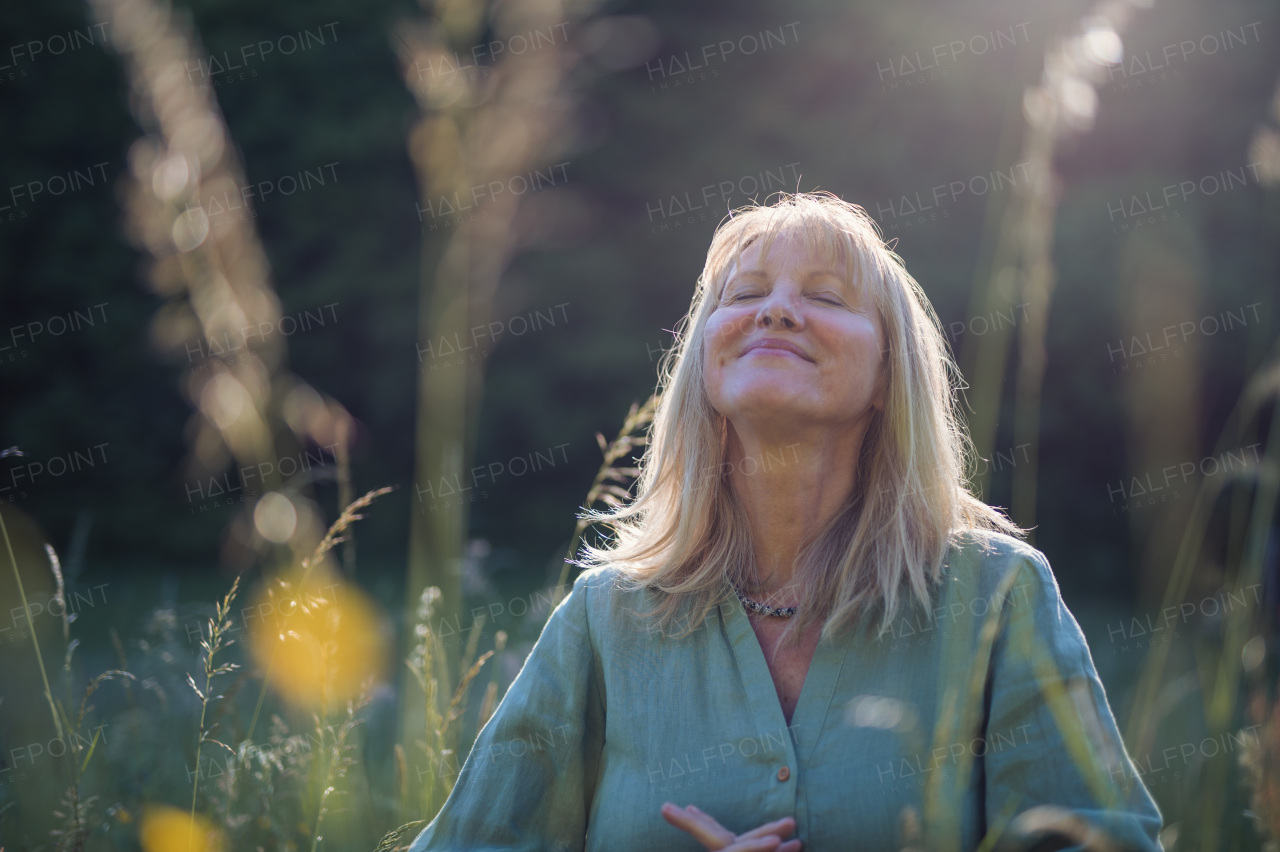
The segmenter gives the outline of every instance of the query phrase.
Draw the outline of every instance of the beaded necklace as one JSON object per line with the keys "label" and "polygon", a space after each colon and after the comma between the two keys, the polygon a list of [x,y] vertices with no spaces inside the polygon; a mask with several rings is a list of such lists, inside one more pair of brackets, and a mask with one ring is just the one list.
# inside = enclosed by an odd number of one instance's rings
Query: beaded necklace
{"label": "beaded necklace", "polygon": [[746,596],[736,585],[732,584],[737,597],[748,610],[764,615],[785,618],[789,618],[795,615],[798,608],[794,606],[779,608],[760,603]]}

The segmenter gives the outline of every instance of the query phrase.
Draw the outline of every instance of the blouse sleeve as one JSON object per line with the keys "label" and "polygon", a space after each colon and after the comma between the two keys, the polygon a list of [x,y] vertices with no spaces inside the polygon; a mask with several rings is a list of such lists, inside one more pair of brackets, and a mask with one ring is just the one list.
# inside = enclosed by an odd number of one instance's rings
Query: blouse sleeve
{"label": "blouse sleeve", "polygon": [[442,852],[446,850],[583,850],[603,740],[604,708],[587,614],[589,583],[586,573],[577,578],[570,593],[554,611],[515,680],[479,734],[442,809],[409,847],[409,852]]}
{"label": "blouse sleeve", "polygon": [[1099,830],[1123,849],[1161,851],[1158,835],[1163,821],[1159,809],[1141,781],[1127,753],[1081,629],[1063,601],[1047,560],[1038,550],[1021,562],[1017,587],[1023,594],[1006,600],[1007,620],[992,646],[987,697],[986,816],[988,827],[999,826],[1036,805],[1050,805],[1067,810],[1067,819],[1081,829]]}

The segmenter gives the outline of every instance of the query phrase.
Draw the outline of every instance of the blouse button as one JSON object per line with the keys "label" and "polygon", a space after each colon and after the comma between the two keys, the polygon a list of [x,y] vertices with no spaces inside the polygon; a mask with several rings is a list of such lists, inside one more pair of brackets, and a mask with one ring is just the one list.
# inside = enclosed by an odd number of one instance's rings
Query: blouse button
{"label": "blouse button", "polygon": [[788,780],[790,776],[790,772],[788,766],[782,766],[777,773],[777,778],[780,782],[784,782]]}

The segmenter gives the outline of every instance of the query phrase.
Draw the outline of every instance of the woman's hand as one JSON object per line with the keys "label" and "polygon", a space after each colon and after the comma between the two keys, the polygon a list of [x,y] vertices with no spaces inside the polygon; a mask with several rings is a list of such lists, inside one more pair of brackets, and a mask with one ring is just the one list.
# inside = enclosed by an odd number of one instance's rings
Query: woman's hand
{"label": "woman's hand", "polygon": [[709,850],[721,850],[725,852],[799,852],[802,843],[797,839],[785,840],[795,829],[795,818],[788,817],[762,825],[741,835],[737,835],[721,826],[715,819],[691,805],[681,808],[671,803],[665,803],[661,808],[662,815],[670,824],[689,833]]}

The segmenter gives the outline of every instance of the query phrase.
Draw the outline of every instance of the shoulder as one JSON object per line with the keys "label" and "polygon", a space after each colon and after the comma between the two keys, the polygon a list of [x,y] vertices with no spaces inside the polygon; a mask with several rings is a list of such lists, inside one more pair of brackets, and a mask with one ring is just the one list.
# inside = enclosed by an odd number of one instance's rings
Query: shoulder
{"label": "shoulder", "polygon": [[1035,584],[1042,591],[1057,595],[1058,590],[1056,580],[1044,553],[1020,539],[995,531],[970,529],[954,533],[943,574],[947,581],[980,591],[992,590],[1004,582]]}
{"label": "shoulder", "polygon": [[969,530],[957,536],[949,556],[945,582],[952,584],[944,593],[952,607],[966,606],[973,614],[993,608],[999,600],[1006,616],[1004,633],[1011,631],[1015,642],[1033,639],[1047,648],[1061,661],[1070,661],[1074,668],[1090,659],[1086,641],[1077,621],[1064,602],[1056,578],[1044,553],[1023,541],[1001,533]]}
{"label": "shoulder", "polygon": [[577,598],[578,614],[589,624],[593,639],[599,649],[608,646],[631,648],[651,647],[652,643],[680,639],[713,623],[717,608],[741,606],[729,591],[727,582],[723,591],[712,595],[706,613],[699,612],[699,601],[693,593],[678,596],[655,589],[622,567],[605,564],[586,570],[576,578],[570,597]]}
{"label": "shoulder", "polygon": [[1058,584],[1045,554],[1024,541],[1002,533],[982,530],[967,530],[954,535],[943,578],[942,603],[956,610],[962,605],[976,615],[995,608],[998,601],[1012,616],[1021,611],[1033,621],[1048,626],[1058,625],[1072,634],[1079,629],[1063,602]]}
{"label": "shoulder", "polygon": [[612,565],[604,565],[590,568],[580,573],[573,581],[569,597],[575,597],[581,600],[583,606],[593,610],[608,607],[624,597],[633,596],[642,590],[633,588],[633,584],[621,569]]}
{"label": "shoulder", "polygon": [[616,630],[623,627],[624,615],[652,606],[654,594],[617,566],[605,565],[588,569],[577,576],[563,605],[575,606],[579,618],[586,619],[591,625]]}
{"label": "shoulder", "polygon": [[953,533],[949,559],[956,557],[971,559],[997,560],[1023,557],[1045,559],[1043,553],[1023,540],[997,531],[970,528]]}

